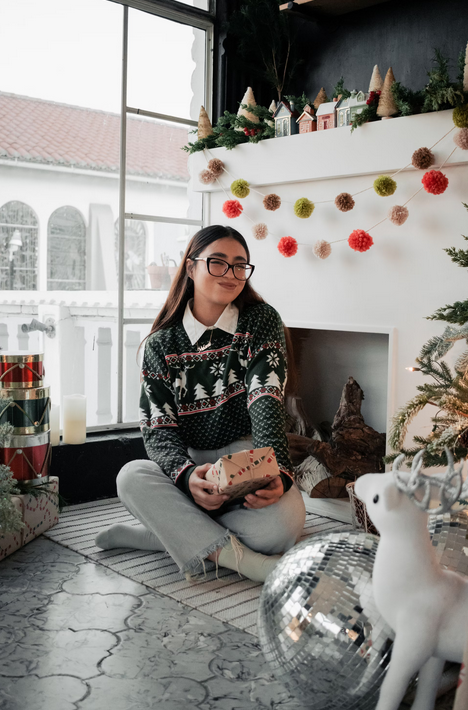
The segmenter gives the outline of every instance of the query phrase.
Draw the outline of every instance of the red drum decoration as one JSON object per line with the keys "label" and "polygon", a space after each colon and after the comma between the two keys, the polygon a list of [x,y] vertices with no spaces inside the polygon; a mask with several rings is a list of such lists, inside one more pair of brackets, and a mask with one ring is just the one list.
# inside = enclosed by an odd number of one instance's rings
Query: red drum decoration
{"label": "red drum decoration", "polygon": [[43,387],[39,388],[11,389],[0,389],[0,425],[8,423],[14,427],[12,435],[24,435],[35,434],[48,431],[50,427],[49,423],[50,405],[49,387]]}
{"label": "red drum decoration", "polygon": [[35,354],[16,353],[5,351],[0,353],[0,388],[4,389],[13,388],[22,388],[42,387],[44,375],[43,360],[43,353]]}
{"label": "red drum decoration", "polygon": [[4,446],[0,448],[0,463],[9,466],[13,474],[13,478],[24,483],[32,485],[39,485],[48,482],[49,478],[49,471],[51,456],[50,431],[36,435],[22,436],[12,436],[7,439]]}

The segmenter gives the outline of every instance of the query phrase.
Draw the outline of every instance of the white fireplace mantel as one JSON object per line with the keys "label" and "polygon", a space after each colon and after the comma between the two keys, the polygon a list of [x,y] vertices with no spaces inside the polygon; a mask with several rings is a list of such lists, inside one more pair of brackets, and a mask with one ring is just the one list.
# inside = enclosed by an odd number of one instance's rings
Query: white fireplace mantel
{"label": "white fireplace mantel", "polygon": [[[349,127],[339,128],[261,141],[257,144],[244,143],[229,151],[221,147],[190,155],[191,188],[195,191],[214,192],[221,190],[219,183],[207,186],[200,184],[198,173],[205,168],[210,157],[221,158],[232,177],[224,175],[221,183],[228,188],[231,180],[244,177],[253,186],[259,186],[322,180],[360,175],[395,172],[410,163],[415,147],[431,147],[448,131],[453,128],[452,134],[433,149],[439,166],[455,146],[451,137],[455,132],[451,110],[378,121],[364,125],[351,132]],[[468,151],[457,150],[449,160],[448,165],[466,164],[468,160]],[[416,171],[410,164],[407,170]]]}
{"label": "white fireplace mantel", "polygon": [[[416,393],[416,385],[424,381],[420,374],[408,372],[424,343],[443,329],[444,324],[427,320],[427,316],[445,304],[465,299],[467,291],[466,271],[454,265],[442,249],[452,246],[466,248],[467,244],[460,235],[468,233],[468,213],[461,203],[468,203],[468,152],[457,149],[442,169],[450,181],[445,193],[435,196],[419,190],[424,172],[411,167],[411,156],[417,148],[434,146],[435,168],[443,163],[455,147],[452,111],[434,113],[374,122],[355,129],[341,128],[241,145],[230,151],[220,148],[190,155],[191,189],[211,193],[206,201],[205,224],[230,224],[245,236],[256,268],[253,285],[279,312],[287,325],[320,330],[343,330],[389,334],[387,420]],[[262,194],[277,193],[283,201],[280,209],[272,213],[264,209],[261,196],[254,191],[242,201],[244,212],[237,218],[228,220],[222,211],[223,202],[230,197],[230,183],[237,178],[245,179]],[[229,174],[223,174],[219,183],[204,187],[197,178],[211,156],[223,160]],[[370,230],[375,244],[366,253],[356,253],[347,245],[347,238],[354,229]],[[396,173],[397,190],[393,196],[379,197],[372,188],[373,180],[380,174]],[[397,226],[385,219],[391,206],[404,204],[408,200],[409,217],[403,226]],[[285,259],[276,248],[280,237],[292,235],[300,243],[297,255]],[[292,207],[299,197],[307,197],[317,204],[310,219],[298,219]],[[356,204],[352,211],[343,214],[334,206],[334,198],[341,192],[354,193]],[[324,261],[314,256],[313,245],[319,238],[332,242],[332,254]],[[409,433],[427,434],[430,429],[429,411],[418,417]],[[252,223],[265,222],[270,233],[265,240],[258,241],[252,237]],[[364,369],[372,370],[372,353],[366,353]],[[369,421],[372,426],[372,412],[368,410]]]}

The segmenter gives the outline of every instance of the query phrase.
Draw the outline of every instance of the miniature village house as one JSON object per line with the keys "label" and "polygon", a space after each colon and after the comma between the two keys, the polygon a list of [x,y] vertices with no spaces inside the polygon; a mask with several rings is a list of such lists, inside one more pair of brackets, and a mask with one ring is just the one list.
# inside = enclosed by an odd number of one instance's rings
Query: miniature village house
{"label": "miniature village house", "polygon": [[302,113],[296,121],[299,126],[299,133],[303,133],[312,132],[317,130],[317,121],[314,108],[307,104],[304,108]]}
{"label": "miniature village house", "polygon": [[317,110],[317,130],[324,130],[336,127],[337,115],[336,117],[337,109],[341,104],[342,99],[333,98],[333,101],[320,104]]}
{"label": "miniature village house", "polygon": [[300,116],[294,107],[294,103],[289,104],[286,100],[283,100],[278,103],[277,109],[273,115],[275,122],[275,137],[280,137],[292,135],[298,133],[297,118]]}
{"label": "miniature village house", "polygon": [[366,104],[369,95],[361,91],[357,93],[354,89],[348,98],[341,101],[339,106],[337,109],[337,127],[349,126],[353,121],[356,114],[361,113]]}

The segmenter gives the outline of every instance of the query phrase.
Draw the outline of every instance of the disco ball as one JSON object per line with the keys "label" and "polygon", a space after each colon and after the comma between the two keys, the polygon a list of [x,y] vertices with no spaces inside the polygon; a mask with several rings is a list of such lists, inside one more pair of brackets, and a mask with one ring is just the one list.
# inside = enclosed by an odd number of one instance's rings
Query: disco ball
{"label": "disco ball", "polygon": [[464,510],[456,513],[448,513],[429,516],[428,524],[428,528],[438,561],[443,568],[458,572],[464,575],[468,575],[468,511]]}
{"label": "disco ball", "polygon": [[371,578],[379,537],[360,531],[349,531],[315,535],[305,539],[290,550],[282,557],[265,582],[260,599],[258,618],[259,639],[264,654],[275,676],[295,696],[313,710],[374,710],[385,671],[390,659],[390,651],[394,635],[377,611],[373,600]]}

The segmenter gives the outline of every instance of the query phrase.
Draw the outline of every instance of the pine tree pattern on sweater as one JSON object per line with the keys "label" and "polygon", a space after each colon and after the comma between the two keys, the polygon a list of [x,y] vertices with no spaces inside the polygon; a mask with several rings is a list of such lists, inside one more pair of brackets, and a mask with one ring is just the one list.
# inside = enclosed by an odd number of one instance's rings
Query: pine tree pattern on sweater
{"label": "pine tree pattern on sweater", "polygon": [[153,334],[146,342],[142,367],[142,383],[140,403],[140,424],[146,449],[150,459],[156,462],[175,484],[190,495],[187,483],[195,464],[188,456],[187,448],[204,449],[219,449],[242,437],[252,435],[254,448],[273,446],[286,492],[292,484],[293,471],[285,429],[284,391],[287,375],[286,348],[283,325],[280,316],[272,306],[261,303],[246,308],[239,316],[236,333],[232,335],[218,328],[211,332],[211,348],[198,352],[197,347],[210,339],[206,331],[196,345],[192,345],[182,322]]}

